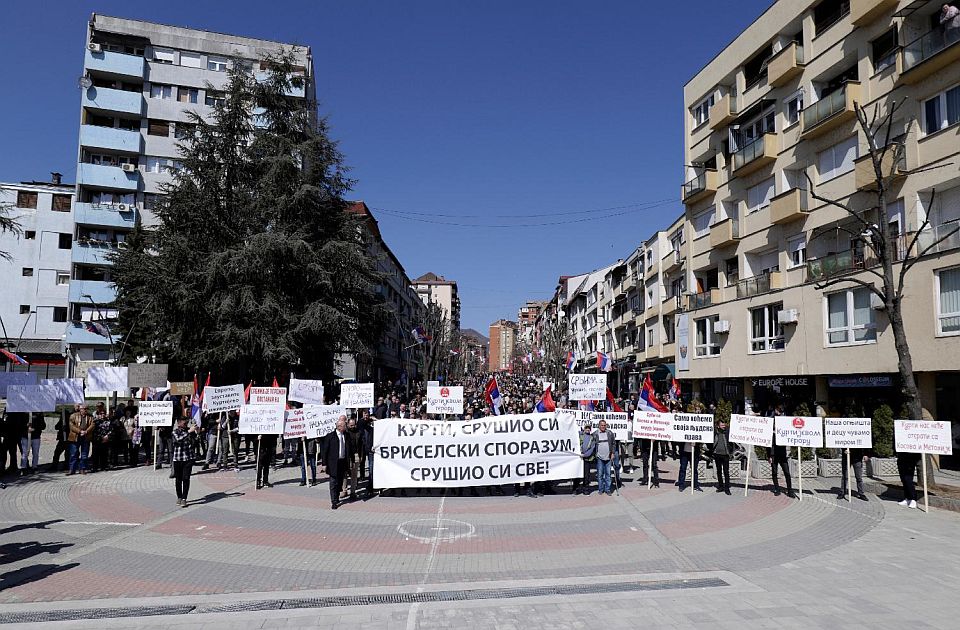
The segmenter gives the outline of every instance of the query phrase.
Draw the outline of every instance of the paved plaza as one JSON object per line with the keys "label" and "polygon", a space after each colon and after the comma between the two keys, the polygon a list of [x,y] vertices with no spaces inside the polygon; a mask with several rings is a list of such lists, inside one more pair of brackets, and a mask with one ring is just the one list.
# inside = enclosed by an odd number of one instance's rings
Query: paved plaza
{"label": "paved plaza", "polygon": [[373,628],[572,628],[600,624],[606,628],[661,627],[957,627],[960,550],[954,539],[960,516],[954,512],[908,510],[887,499],[837,501],[831,480],[807,481],[802,502],[770,493],[761,479],[727,497],[705,482],[703,493],[677,492],[673,462],[667,462],[661,488],[649,490],[628,478],[620,496],[571,496],[565,484],[558,495],[538,498],[503,496],[460,497],[448,490],[358,501],[331,512],[325,480],[316,487],[299,487],[299,468],[277,470],[274,489],[255,490],[253,470],[194,474],[190,507],[177,508],[168,470],[128,469],[77,477],[42,474],[11,482],[0,494],[0,624],[7,627],[152,628],[368,627]]}

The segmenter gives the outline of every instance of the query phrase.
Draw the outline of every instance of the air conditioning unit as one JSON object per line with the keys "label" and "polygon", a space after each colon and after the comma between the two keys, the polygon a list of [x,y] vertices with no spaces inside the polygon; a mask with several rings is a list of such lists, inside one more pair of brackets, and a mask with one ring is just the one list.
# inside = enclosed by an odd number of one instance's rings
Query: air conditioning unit
{"label": "air conditioning unit", "polygon": [[121,211],[124,211],[126,208],[125,204],[118,204],[117,208]]}
{"label": "air conditioning unit", "polygon": [[787,309],[781,310],[778,314],[778,324],[793,324],[798,323],[799,319],[799,311],[796,309]]}
{"label": "air conditioning unit", "polygon": [[886,306],[883,300],[877,295],[871,292],[870,297],[870,305],[872,309],[877,310],[885,310]]}
{"label": "air conditioning unit", "polygon": [[91,52],[95,52],[97,53],[102,52],[102,48],[101,44],[92,42],[88,44],[88,48]]}
{"label": "air conditioning unit", "polygon": [[717,334],[724,334],[729,333],[730,329],[730,322],[727,320],[717,320],[714,324],[713,328],[713,332]]}
{"label": "air conditioning unit", "polygon": [[126,172],[134,172],[136,169],[136,165],[135,165],[131,163],[125,163],[121,165],[122,170]]}

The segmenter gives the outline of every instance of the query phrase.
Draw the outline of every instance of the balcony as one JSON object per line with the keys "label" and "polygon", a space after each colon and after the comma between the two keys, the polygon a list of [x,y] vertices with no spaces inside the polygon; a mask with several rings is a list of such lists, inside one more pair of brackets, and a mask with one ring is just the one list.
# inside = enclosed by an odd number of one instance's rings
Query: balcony
{"label": "balcony", "polygon": [[116,291],[113,283],[104,281],[93,281],[71,280],[69,287],[69,301],[72,303],[83,303],[90,304],[91,300],[95,305],[105,305],[110,304],[116,299]]}
{"label": "balcony", "polygon": [[936,28],[903,47],[903,67],[900,80],[908,84],[915,84],[936,73],[952,69],[960,58],[960,33],[955,29],[949,39],[942,29]]}
{"label": "balcony", "polygon": [[807,193],[806,189],[794,188],[772,198],[770,204],[770,219],[773,224],[784,224],[803,219],[809,215],[807,207]]}
{"label": "balcony", "polygon": [[777,135],[773,133],[765,133],[733,154],[733,174],[738,177],[748,175],[775,162],[777,154]]}
{"label": "balcony", "polygon": [[701,293],[692,294],[687,296],[687,303],[686,310],[691,311],[709,307],[716,304],[722,303],[722,290],[718,288],[713,288]]}
{"label": "balcony", "polygon": [[727,126],[736,119],[738,112],[737,96],[728,93],[724,95],[718,100],[714,104],[710,109],[710,115],[709,122],[711,129],[715,130]]}
{"label": "balcony", "polygon": [[863,251],[851,250],[829,254],[820,258],[811,259],[807,261],[807,281],[821,281],[839,275],[865,268],[865,256]]}
{"label": "balcony", "polygon": [[667,296],[662,303],[661,312],[661,316],[667,316],[676,313],[679,309],[681,301],[681,296]]}
{"label": "balcony", "polygon": [[136,213],[131,206],[127,206],[121,211],[119,205],[105,205],[79,202],[74,204],[74,219],[76,224],[103,227],[107,227],[133,229],[135,222]]}
{"label": "balcony", "polygon": [[141,93],[137,92],[98,87],[91,87],[82,92],[82,106],[88,110],[101,115],[110,115],[114,113],[121,113],[141,116],[143,104],[143,98]]}
{"label": "balcony", "polygon": [[898,5],[898,0],[850,0],[850,18],[853,25],[860,27],[867,25],[872,22],[886,12],[892,12]]}
{"label": "balcony", "polygon": [[802,112],[802,126],[801,135],[807,138],[820,136],[856,118],[855,106],[860,100],[860,83],[855,81],[849,81],[840,88],[827,96],[805,108]]}
{"label": "balcony", "polygon": [[710,244],[712,248],[717,248],[726,246],[737,243],[740,239],[739,228],[739,222],[734,219],[727,218],[713,224],[710,229]]}
{"label": "balcony", "polygon": [[112,346],[112,339],[100,335],[86,330],[82,322],[68,322],[65,334],[65,341],[67,345],[101,346],[108,347]]}
{"label": "balcony", "polygon": [[663,259],[662,266],[663,273],[668,273],[676,270],[683,266],[685,259],[684,254],[682,250],[673,250]]}
{"label": "balcony", "polygon": [[130,131],[117,128],[91,125],[80,125],[80,145],[85,148],[94,149],[100,149],[135,154],[140,153],[142,136],[138,131]]}
{"label": "balcony", "polygon": [[693,204],[705,199],[712,197],[716,192],[718,187],[718,177],[716,169],[707,169],[683,185],[682,195],[682,199],[685,204]]}
{"label": "balcony", "polygon": [[804,61],[804,50],[802,45],[794,41],[773,55],[768,62],[768,84],[774,87],[779,87],[787,84],[795,77],[802,73]]}
{"label": "balcony", "polygon": [[743,298],[751,297],[767,293],[773,290],[782,288],[782,274],[778,271],[772,271],[763,273],[753,277],[740,280],[736,285],[736,294],[738,299]]}
{"label": "balcony", "polygon": [[[867,153],[854,161],[855,173],[855,182],[858,191],[877,191],[877,179],[871,154]],[[900,183],[906,176],[905,160],[901,157],[898,163],[894,165],[895,148],[891,146],[881,158],[881,171],[884,177],[892,175],[892,184]]]}
{"label": "balcony", "polygon": [[77,184],[115,190],[135,191],[138,189],[139,177],[137,171],[131,172],[124,171],[118,166],[109,166],[86,163],[79,163],[77,173]]}
{"label": "balcony", "polygon": [[118,249],[116,244],[111,242],[76,239],[72,247],[71,258],[72,262],[76,264],[83,264],[103,266],[109,266],[113,264],[107,257]]}
{"label": "balcony", "polygon": [[951,250],[960,248],[960,221],[952,221],[923,231],[917,239],[917,243],[915,247],[914,256],[926,250],[926,254],[941,253]]}
{"label": "balcony", "polygon": [[110,77],[127,79],[132,77],[143,80],[145,64],[143,57],[108,51],[93,52],[88,49],[85,54],[85,61],[84,66],[86,70],[96,72]]}
{"label": "balcony", "polygon": [[[302,85],[298,86],[291,85],[285,90],[285,94],[288,96],[303,98],[305,94],[305,89],[306,81],[304,80]],[[270,73],[266,71],[258,71],[254,73],[255,80],[259,83],[264,83],[271,77]]]}

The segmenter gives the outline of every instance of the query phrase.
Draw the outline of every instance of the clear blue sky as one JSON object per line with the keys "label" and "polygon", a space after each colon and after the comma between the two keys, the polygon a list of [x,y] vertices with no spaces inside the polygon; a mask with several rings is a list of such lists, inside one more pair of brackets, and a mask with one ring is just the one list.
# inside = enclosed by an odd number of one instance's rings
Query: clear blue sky
{"label": "clear blue sky", "polygon": [[[463,326],[485,331],[499,317],[513,318],[524,300],[548,298],[559,275],[586,272],[629,254],[637,244],[683,211],[678,198],[682,175],[682,85],[770,4],[770,0],[732,0],[673,2],[492,1],[406,0],[402,2],[271,0],[129,2],[73,0],[15,1],[4,3],[2,39],[5,61],[0,67],[0,181],[43,180],[55,169],[74,181],[80,76],[86,19],[94,12],[311,45],[314,55],[322,113],[328,116],[357,182],[353,196],[374,208],[384,235],[412,278],[429,270],[458,281],[463,305]],[[557,216],[554,220],[590,220],[552,226],[543,214],[622,208]]]}

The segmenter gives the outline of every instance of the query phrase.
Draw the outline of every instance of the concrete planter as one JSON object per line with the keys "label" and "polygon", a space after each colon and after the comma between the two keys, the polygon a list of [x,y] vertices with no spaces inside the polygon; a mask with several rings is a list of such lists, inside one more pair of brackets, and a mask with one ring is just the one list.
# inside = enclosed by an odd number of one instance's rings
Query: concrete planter
{"label": "concrete planter", "polygon": [[817,460],[819,470],[818,472],[820,477],[841,477],[843,468],[842,463],[843,459],[824,459],[822,458]]}
{"label": "concrete planter", "polygon": [[[819,473],[817,460],[802,461],[802,471],[803,477],[817,477]],[[797,461],[795,458],[790,460],[790,469],[792,478],[797,476]]]}
{"label": "concrete planter", "polygon": [[[709,469],[706,468],[706,463],[701,461],[698,465],[698,478],[703,483],[717,481],[716,468],[715,464]],[[733,480],[742,478],[742,471],[738,461],[731,461],[729,469],[730,479]]]}
{"label": "concrete planter", "polygon": [[900,476],[897,467],[896,458],[879,458],[873,457],[868,459],[867,464],[867,475],[875,478],[896,477]]}
{"label": "concrete planter", "polygon": [[767,460],[758,460],[754,459],[752,464],[753,468],[751,472],[752,478],[759,479],[772,479],[771,470],[771,466]]}

